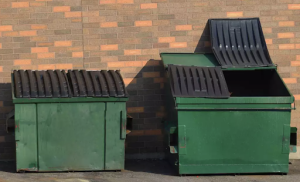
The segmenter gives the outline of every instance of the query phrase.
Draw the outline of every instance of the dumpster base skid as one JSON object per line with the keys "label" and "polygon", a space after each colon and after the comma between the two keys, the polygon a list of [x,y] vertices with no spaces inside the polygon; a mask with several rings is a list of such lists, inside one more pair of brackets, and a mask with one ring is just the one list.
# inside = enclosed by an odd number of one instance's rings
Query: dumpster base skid
{"label": "dumpster base skid", "polygon": [[248,173],[246,174],[253,173],[288,173],[289,168],[288,164],[255,164],[251,165],[245,164],[213,164],[211,165],[180,165],[179,173],[180,175],[185,174],[233,174]]}

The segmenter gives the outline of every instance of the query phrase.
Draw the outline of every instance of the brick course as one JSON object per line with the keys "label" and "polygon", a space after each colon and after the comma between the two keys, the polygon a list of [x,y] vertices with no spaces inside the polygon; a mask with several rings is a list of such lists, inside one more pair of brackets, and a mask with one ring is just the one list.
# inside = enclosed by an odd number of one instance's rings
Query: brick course
{"label": "brick course", "polygon": [[[7,139],[11,134],[4,133],[5,113],[12,109],[10,87],[10,73],[12,69],[80,69],[84,68],[89,70],[110,69],[120,69],[131,98],[127,102],[128,112],[133,118],[133,131],[128,135],[126,155],[140,153],[163,153],[162,120],[165,114],[163,89],[165,84],[164,73],[159,54],[161,52],[211,52],[207,24],[208,18],[245,17],[260,17],[267,44],[272,58],[285,82],[295,96],[296,100],[300,100],[300,1],[296,0],[226,0],[222,1],[218,0],[60,0],[6,0],[0,3],[0,142],[6,150],[0,151],[0,160],[14,159],[14,143]],[[296,126],[300,124],[300,110],[292,111],[292,124]]]}

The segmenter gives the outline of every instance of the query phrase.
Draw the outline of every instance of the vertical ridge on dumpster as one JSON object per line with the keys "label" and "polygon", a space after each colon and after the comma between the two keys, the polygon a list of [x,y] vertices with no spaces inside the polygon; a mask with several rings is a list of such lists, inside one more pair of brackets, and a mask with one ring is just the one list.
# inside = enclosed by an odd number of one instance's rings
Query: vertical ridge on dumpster
{"label": "vertical ridge on dumpster", "polygon": [[20,75],[22,83],[22,92],[23,92],[22,94],[24,98],[29,98],[30,96],[29,80],[28,79],[27,74],[24,70],[20,70]]}
{"label": "vertical ridge on dumpster", "polygon": [[112,79],[108,72],[106,70],[102,70],[101,73],[103,73],[103,74],[108,86],[109,95],[112,96],[116,96],[116,92],[115,87],[113,83]]}
{"label": "vertical ridge on dumpster", "polygon": [[57,79],[59,78],[57,78],[52,70],[49,70],[48,72],[49,74],[52,87],[53,97],[57,97],[56,98],[60,97],[60,92],[58,84],[58,80]]}
{"label": "vertical ridge on dumpster", "polygon": [[15,70],[13,73],[14,79],[15,88],[14,86],[15,95],[16,97],[21,98],[23,97],[21,88],[22,84],[21,86],[21,81],[19,72]]}
{"label": "vertical ridge on dumpster", "polygon": [[27,70],[26,72],[27,72],[29,80],[30,86],[30,97],[33,98],[34,98],[38,97],[37,92],[37,82],[36,78],[34,74],[31,70]]}
{"label": "vertical ridge on dumpster", "polygon": [[87,96],[92,97],[94,96],[94,92],[91,80],[91,78],[87,72],[86,70],[81,70],[81,72],[83,76],[87,91]]}
{"label": "vertical ridge on dumpster", "polygon": [[38,97],[45,97],[45,90],[44,83],[41,78],[40,72],[38,71],[34,71],[37,81],[38,95]]}

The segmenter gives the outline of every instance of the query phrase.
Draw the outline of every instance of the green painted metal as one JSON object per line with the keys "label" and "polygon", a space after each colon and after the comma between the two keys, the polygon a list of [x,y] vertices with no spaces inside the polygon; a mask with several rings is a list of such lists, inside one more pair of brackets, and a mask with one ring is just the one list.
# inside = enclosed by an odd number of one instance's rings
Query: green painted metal
{"label": "green painted metal", "polygon": [[[274,96],[277,94],[270,91],[270,96],[254,97],[245,96],[239,97],[232,96],[227,99],[201,98],[193,98],[173,97],[168,84],[165,87],[166,112],[165,129],[166,143],[169,147],[166,151],[167,158],[176,168],[179,174],[208,174],[231,173],[288,173],[289,168],[290,138],[291,129],[290,125],[292,105],[295,99],[287,89],[285,96]],[[220,66],[215,63],[215,58],[209,58],[195,54],[160,54],[166,68],[170,64],[180,64],[188,66]],[[223,68],[223,71],[241,71],[268,70],[272,69],[275,70],[272,82],[274,90],[277,85],[287,88],[274,67],[259,67],[255,68]]]}
{"label": "green painted metal", "polygon": [[207,54],[181,53],[161,53],[161,55],[160,55],[163,61],[166,66],[169,64],[181,65],[190,66],[203,66],[208,67],[219,66],[219,64],[213,54]]}
{"label": "green painted metal", "polygon": [[64,98],[14,98],[13,96],[13,102],[14,104],[33,103],[65,103],[76,102],[74,103],[83,102],[125,102],[129,99],[127,98],[101,98],[83,97]]}
{"label": "green painted metal", "polygon": [[124,169],[125,148],[124,141],[124,140],[126,136],[126,103],[124,103],[108,102],[106,108],[106,128],[105,133],[106,131],[105,154],[105,169],[108,170],[113,170]]}
{"label": "green painted metal", "polygon": [[38,170],[37,149],[37,137],[36,132],[37,134],[36,109],[36,105],[32,104],[24,104],[20,105],[15,105],[15,129],[16,151],[16,166],[18,171],[18,169],[22,169],[25,171],[36,171]]}
{"label": "green painted metal", "polygon": [[44,103],[16,104],[15,108],[17,155],[17,171],[84,171],[107,170],[119,170],[124,169],[124,162],[125,156],[124,143],[126,135],[126,102],[77,102],[63,103]]}
{"label": "green painted metal", "polygon": [[100,170],[104,170],[104,158],[105,136],[103,135],[105,132],[105,103],[49,103],[37,104],[38,114],[38,143],[39,165],[39,171],[69,171]]}

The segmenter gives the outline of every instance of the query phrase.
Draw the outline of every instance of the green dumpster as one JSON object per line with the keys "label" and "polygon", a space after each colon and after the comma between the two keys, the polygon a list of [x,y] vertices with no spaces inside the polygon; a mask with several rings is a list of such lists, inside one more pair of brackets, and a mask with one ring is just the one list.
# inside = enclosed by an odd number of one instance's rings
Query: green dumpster
{"label": "green dumpster", "polygon": [[17,70],[12,73],[13,102],[15,105],[15,126],[16,154],[16,165],[17,171],[85,171],[108,170],[119,170],[124,169],[124,143],[126,135],[126,108],[127,94],[125,88],[124,83],[119,71],[98,71],[70,70],[67,72],[63,70],[32,71],[30,70]]}
{"label": "green dumpster", "polygon": [[[255,33],[262,31],[258,19],[232,20],[210,20],[211,38],[214,54],[191,54],[162,53],[161,56],[167,72],[168,83],[165,89],[166,95],[166,106],[167,116],[165,122],[165,132],[168,149],[166,152],[168,160],[175,166],[180,175],[185,174],[262,173],[288,173],[289,167],[290,144],[294,147],[296,140],[290,138],[295,136],[296,129],[291,129],[290,125],[293,97],[278,74],[276,67],[271,61],[262,37],[262,32],[258,37]],[[256,43],[260,43],[256,50],[245,50],[247,46],[239,45],[238,41],[243,35],[247,35],[244,25],[250,26],[254,33],[248,36],[248,41],[254,39],[253,35],[257,36]],[[227,38],[221,36],[235,37],[235,41],[226,42]],[[219,37],[213,34],[219,32]],[[235,46],[241,49],[234,50]],[[248,51],[252,54],[246,55]],[[237,56],[234,51],[238,52]],[[253,46],[249,43],[249,47]]]}

